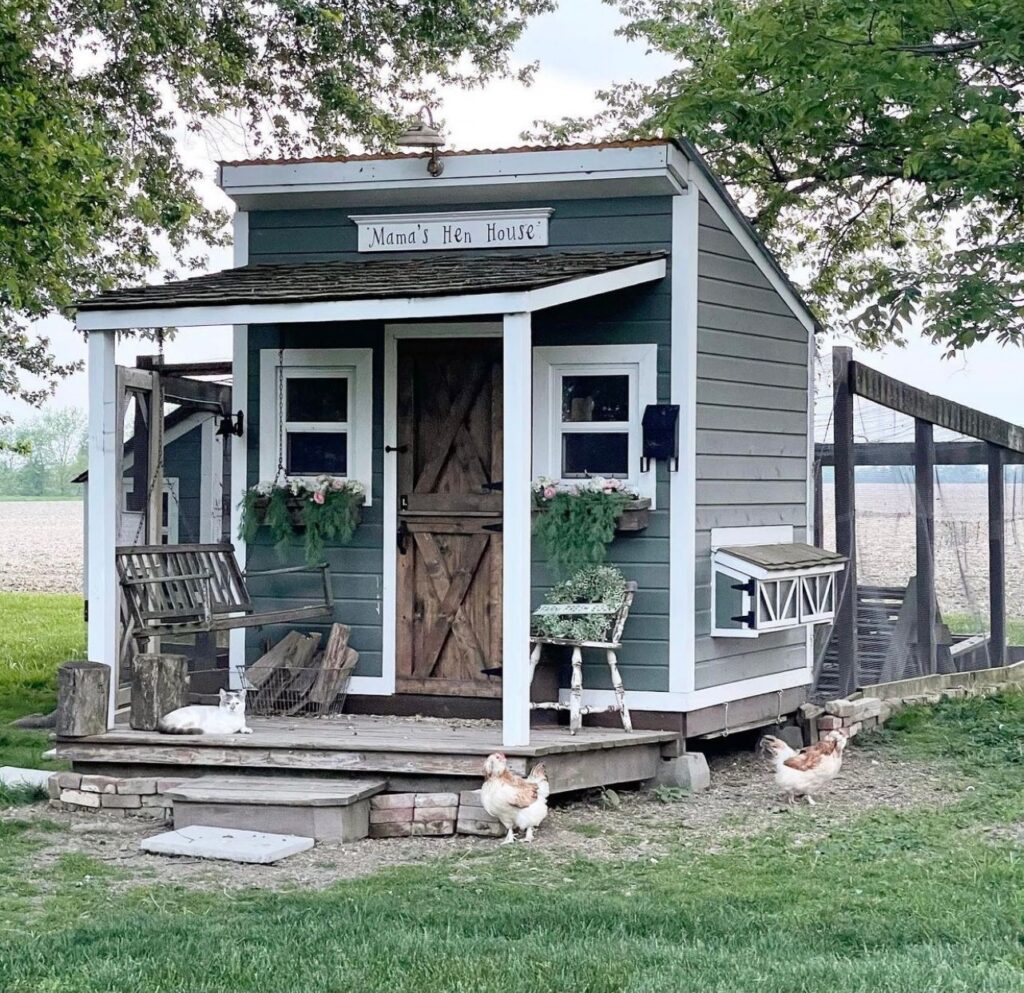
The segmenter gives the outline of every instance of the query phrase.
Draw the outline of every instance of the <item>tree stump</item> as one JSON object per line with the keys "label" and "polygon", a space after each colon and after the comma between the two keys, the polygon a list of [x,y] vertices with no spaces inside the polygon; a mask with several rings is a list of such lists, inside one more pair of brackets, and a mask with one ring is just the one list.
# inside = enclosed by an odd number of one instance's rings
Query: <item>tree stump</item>
{"label": "tree stump", "polygon": [[131,728],[148,731],[155,730],[161,718],[172,711],[187,705],[189,701],[189,688],[188,657],[177,654],[140,654],[133,661],[130,715],[129,719]]}
{"label": "tree stump", "polygon": [[61,665],[58,671],[58,704],[56,720],[57,736],[78,737],[103,734],[107,731],[111,667],[102,663],[90,661],[70,661]]}

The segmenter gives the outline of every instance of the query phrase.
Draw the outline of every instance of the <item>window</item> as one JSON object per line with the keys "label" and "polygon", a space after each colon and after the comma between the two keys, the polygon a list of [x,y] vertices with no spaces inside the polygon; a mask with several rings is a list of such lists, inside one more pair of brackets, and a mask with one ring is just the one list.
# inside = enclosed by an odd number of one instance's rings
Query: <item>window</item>
{"label": "window", "polygon": [[[164,477],[163,483],[161,531],[161,544],[177,544],[179,540],[180,505],[179,500],[179,479],[172,477]],[[134,492],[134,478],[126,475],[122,481],[122,519],[121,536],[126,544],[139,544],[145,542],[144,523],[145,514],[141,511],[128,511],[127,506],[127,496]]]}
{"label": "window", "polygon": [[534,348],[534,475],[550,477],[567,484],[595,475],[621,479],[645,496],[654,497],[654,471],[640,472],[641,422],[644,407],[657,402],[656,387],[657,345],[565,346]]}
{"label": "window", "polygon": [[279,459],[286,477],[308,479],[326,475],[353,479],[366,484],[369,503],[372,465],[372,351],[368,349],[286,349],[282,351],[267,349],[261,353],[261,417],[260,480],[276,479]]}

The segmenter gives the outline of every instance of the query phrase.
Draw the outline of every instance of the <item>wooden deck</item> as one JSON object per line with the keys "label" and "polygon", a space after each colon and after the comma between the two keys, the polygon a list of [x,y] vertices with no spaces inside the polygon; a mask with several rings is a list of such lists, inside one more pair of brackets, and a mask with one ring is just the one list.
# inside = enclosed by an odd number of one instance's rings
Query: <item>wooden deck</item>
{"label": "wooden deck", "polygon": [[442,784],[463,788],[479,783],[483,759],[492,752],[504,751],[513,770],[524,773],[543,760],[554,793],[643,780],[653,777],[663,754],[676,755],[680,742],[675,732],[584,728],[572,736],[564,727],[534,728],[529,746],[502,748],[500,723],[347,715],[335,718],[250,718],[253,734],[224,736],[176,736],[117,728],[99,736],[57,740],[57,755],[81,771],[134,775],[154,774],[170,778],[199,776],[231,769],[233,774],[364,774],[386,779],[390,789],[443,788]]}

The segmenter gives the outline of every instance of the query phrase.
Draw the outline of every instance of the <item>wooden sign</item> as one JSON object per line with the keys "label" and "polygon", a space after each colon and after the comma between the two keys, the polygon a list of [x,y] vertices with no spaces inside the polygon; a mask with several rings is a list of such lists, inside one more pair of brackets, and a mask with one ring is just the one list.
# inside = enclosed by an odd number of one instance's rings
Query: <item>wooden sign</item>
{"label": "wooden sign", "polygon": [[507,210],[436,213],[369,215],[350,216],[358,228],[358,252],[426,251],[468,249],[542,247],[548,245],[548,221],[553,208],[524,208]]}

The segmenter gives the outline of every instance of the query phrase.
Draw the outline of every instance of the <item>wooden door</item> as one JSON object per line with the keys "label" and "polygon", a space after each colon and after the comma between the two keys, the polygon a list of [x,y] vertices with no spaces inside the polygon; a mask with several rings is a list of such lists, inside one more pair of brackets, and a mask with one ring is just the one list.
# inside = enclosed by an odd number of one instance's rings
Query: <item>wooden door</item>
{"label": "wooden door", "polygon": [[398,342],[397,399],[398,518],[397,555],[397,684],[400,692],[474,696],[501,696],[501,679],[484,671],[501,665],[502,375],[500,339],[458,339],[408,340]]}

